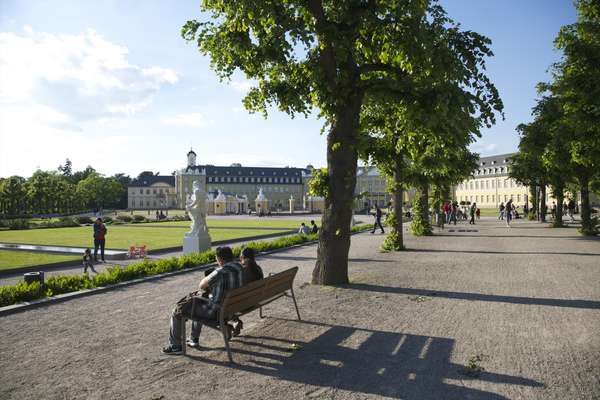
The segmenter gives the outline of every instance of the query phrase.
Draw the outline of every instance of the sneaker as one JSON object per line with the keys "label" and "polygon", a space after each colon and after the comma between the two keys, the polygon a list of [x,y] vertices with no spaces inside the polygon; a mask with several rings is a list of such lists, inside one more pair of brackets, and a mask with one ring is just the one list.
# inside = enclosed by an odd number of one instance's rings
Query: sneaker
{"label": "sneaker", "polygon": [[180,346],[170,345],[163,348],[162,351],[163,354],[172,355],[181,355],[183,352],[181,347]]}
{"label": "sneaker", "polygon": [[186,340],[186,345],[189,347],[195,348],[199,348],[200,347],[199,342],[199,338],[193,338],[191,337]]}

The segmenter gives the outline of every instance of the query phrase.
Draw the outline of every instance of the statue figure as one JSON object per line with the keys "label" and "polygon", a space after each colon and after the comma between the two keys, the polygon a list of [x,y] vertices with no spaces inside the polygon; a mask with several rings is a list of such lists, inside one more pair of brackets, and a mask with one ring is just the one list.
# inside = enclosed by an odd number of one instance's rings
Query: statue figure
{"label": "statue figure", "polygon": [[193,182],[193,193],[187,197],[186,208],[191,220],[190,231],[186,232],[185,236],[197,236],[203,233],[207,234],[206,217],[206,193],[200,188],[200,184],[197,180]]}

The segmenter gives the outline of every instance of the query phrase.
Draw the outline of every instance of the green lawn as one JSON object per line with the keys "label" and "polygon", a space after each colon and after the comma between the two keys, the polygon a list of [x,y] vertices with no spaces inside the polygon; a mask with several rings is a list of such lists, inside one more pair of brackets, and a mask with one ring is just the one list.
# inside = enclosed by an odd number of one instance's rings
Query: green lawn
{"label": "green lawn", "polygon": [[[106,247],[112,249],[127,249],[132,245],[147,245],[150,250],[172,247],[182,246],[184,233],[190,229],[186,227],[176,228],[159,228],[140,224],[136,226],[119,225],[115,226],[108,226],[108,232],[106,240]],[[0,242],[5,242],[31,244],[48,244],[81,247],[93,246],[92,231],[93,227],[87,227],[38,229],[7,231],[0,231]],[[213,241],[226,240],[281,232],[280,230],[246,229],[224,229],[214,228],[209,231]]]}
{"label": "green lawn", "polygon": [[[266,218],[242,220],[214,219],[208,218],[207,223],[210,229],[214,228],[225,227],[254,228],[279,228],[298,229],[303,221],[307,225],[311,222],[308,220],[296,220],[276,219]],[[189,221],[170,221],[166,222],[155,222],[142,224],[141,226],[170,226],[189,227],[191,222]],[[314,221],[319,225],[320,225],[320,221]]]}
{"label": "green lawn", "polygon": [[80,259],[80,257],[69,256],[67,255],[53,255],[29,252],[13,251],[0,250],[0,270],[4,270],[23,267],[70,261]]}

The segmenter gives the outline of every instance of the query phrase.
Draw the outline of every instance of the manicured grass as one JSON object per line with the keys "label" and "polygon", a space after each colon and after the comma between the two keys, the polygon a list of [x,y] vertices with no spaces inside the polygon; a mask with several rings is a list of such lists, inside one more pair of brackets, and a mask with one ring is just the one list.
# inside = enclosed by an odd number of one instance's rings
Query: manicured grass
{"label": "manicured grass", "polygon": [[[239,220],[218,219],[214,219],[208,218],[207,221],[209,228],[227,227],[252,228],[277,228],[298,229],[303,221],[308,226],[310,222],[309,220],[293,220],[281,219],[263,218]],[[170,221],[166,222],[159,222],[145,223],[141,226],[170,226],[189,227],[191,222],[189,221]],[[320,225],[320,221],[314,221],[319,225]]]}
{"label": "manicured grass", "polygon": [[[106,247],[113,249],[127,249],[132,245],[140,245],[145,244],[151,250],[171,247],[182,246],[184,233],[190,229],[186,227],[176,228],[158,228],[150,226],[138,225],[134,227],[125,225],[109,226],[106,241]],[[46,244],[81,247],[93,247],[92,231],[93,227],[38,229],[0,232],[0,242],[6,242],[30,244]],[[280,232],[279,230],[235,229],[223,229],[215,228],[210,230],[210,234],[213,241],[236,239],[253,236],[264,235]]]}
{"label": "manicured grass", "polygon": [[480,215],[483,216],[489,217],[492,216],[498,216],[499,212],[496,208],[480,208]]}
{"label": "manicured grass", "polygon": [[67,255],[56,255],[36,253],[31,252],[11,251],[0,250],[0,270],[4,270],[22,267],[32,266],[46,264],[71,261],[81,258]]}

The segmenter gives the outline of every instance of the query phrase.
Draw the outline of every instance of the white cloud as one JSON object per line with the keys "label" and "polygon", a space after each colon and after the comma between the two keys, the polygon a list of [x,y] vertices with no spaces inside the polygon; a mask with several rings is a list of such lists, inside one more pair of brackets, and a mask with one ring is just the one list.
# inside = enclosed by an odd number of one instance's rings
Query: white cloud
{"label": "white cloud", "polygon": [[35,168],[53,169],[68,156],[79,169],[91,164],[103,172],[107,172],[123,161],[136,158],[140,152],[133,152],[144,140],[131,134],[131,127],[135,120],[125,117],[144,110],[163,86],[176,83],[179,77],[173,70],[155,66],[140,66],[130,63],[128,49],[105,39],[92,29],[78,35],[67,35],[37,32],[32,27],[25,27],[23,33],[0,32],[0,177],[15,174],[29,176]]}
{"label": "white cloud", "polygon": [[156,66],[142,67],[129,63],[127,48],[110,42],[91,29],[79,35],[65,35],[36,32],[30,27],[25,27],[23,36],[7,32],[0,32],[0,101],[4,104],[19,104],[24,107],[44,106],[63,116],[60,122],[65,123],[70,121],[76,124],[113,115],[130,114],[140,111],[150,104],[152,97],[163,85],[177,83],[178,77],[174,71]]}
{"label": "white cloud", "polygon": [[161,120],[164,124],[171,125],[183,126],[194,127],[200,127],[210,125],[214,125],[215,121],[211,119],[207,119],[203,114],[199,113],[184,113],[186,114],[181,114],[170,117],[166,117]]}
{"label": "white cloud", "polygon": [[486,142],[482,140],[475,143],[470,146],[471,151],[478,153],[484,156],[493,154],[497,152],[498,150],[498,145],[495,143],[486,143]]}

